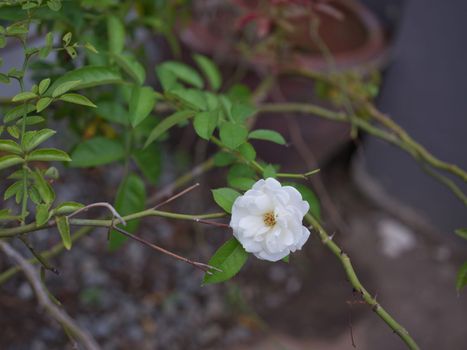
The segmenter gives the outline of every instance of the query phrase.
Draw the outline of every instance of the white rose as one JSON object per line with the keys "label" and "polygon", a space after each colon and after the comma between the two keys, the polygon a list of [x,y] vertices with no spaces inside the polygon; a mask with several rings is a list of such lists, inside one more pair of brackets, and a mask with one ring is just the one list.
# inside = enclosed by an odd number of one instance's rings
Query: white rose
{"label": "white rose", "polygon": [[285,257],[290,253],[300,249],[307,240],[310,234],[309,230],[302,224],[303,217],[309,211],[309,204],[303,200],[301,194],[294,188],[290,186],[283,186],[276,180],[272,178],[258,180],[244,195],[238,197],[233,204],[230,224],[234,235],[247,252],[253,253],[258,258],[271,261],[277,261]]}

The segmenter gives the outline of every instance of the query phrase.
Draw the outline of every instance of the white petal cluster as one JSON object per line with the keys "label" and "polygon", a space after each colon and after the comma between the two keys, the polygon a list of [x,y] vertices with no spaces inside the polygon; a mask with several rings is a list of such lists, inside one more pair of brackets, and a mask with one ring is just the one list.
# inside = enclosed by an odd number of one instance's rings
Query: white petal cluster
{"label": "white petal cluster", "polygon": [[309,211],[309,204],[303,200],[301,194],[294,188],[290,186],[283,186],[276,180],[272,178],[258,180],[244,195],[238,197],[233,204],[230,225],[233,230],[233,234],[242,245],[246,251],[252,253],[261,260],[277,261],[285,257],[290,253],[300,249],[307,240],[310,234],[309,230],[302,224],[303,217]]}

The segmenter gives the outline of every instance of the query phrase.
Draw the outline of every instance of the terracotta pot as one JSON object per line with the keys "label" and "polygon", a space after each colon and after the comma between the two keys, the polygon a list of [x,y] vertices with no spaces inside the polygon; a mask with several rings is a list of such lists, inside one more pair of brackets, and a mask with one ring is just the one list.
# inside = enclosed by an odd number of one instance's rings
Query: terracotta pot
{"label": "terracotta pot", "polygon": [[[243,57],[237,45],[239,39],[238,34],[235,30],[235,20],[238,16],[238,9],[221,1],[221,5],[217,4],[217,8],[202,7],[202,13],[198,16],[195,9],[194,19],[185,27],[180,30],[180,38],[184,44],[194,50],[214,57],[221,61],[235,63],[241,60],[256,70],[263,71],[268,69],[279,70],[296,67],[317,70],[324,70],[329,68],[329,63],[323,56],[309,33],[309,16],[296,17],[293,23],[294,29],[293,34],[287,37],[287,43],[291,49],[281,55],[277,55],[270,53],[261,54],[257,53],[251,55],[247,58]],[[326,13],[319,13],[319,34],[323,41],[332,53],[337,69],[344,69],[360,64],[374,61],[381,57],[385,47],[385,37],[381,23],[369,9],[356,0],[333,0],[328,2],[342,15],[340,19]]]}

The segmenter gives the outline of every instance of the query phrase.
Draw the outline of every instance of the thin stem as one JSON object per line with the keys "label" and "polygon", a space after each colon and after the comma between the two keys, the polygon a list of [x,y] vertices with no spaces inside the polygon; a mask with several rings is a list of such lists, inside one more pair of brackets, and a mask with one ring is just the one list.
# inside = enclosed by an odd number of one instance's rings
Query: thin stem
{"label": "thin stem", "polygon": [[116,226],[113,226],[112,229],[114,229],[125,236],[132,239],[137,241],[155,250],[174,258],[187,263],[201,270],[207,274],[213,274],[210,270],[214,270],[222,272],[223,271],[216,267],[206,264],[194,261],[191,260],[182,256],[178,255],[159,246],[149,242],[122,229]]}
{"label": "thin stem", "polygon": [[314,228],[320,237],[321,241],[338,259],[341,263],[346,273],[348,279],[350,283],[357,292],[361,294],[362,298],[383,321],[403,340],[409,349],[418,350],[419,348],[415,341],[411,337],[405,328],[396,321],[376,300],[364,287],[361,283],[356,274],[349,257],[332,239],[317,220],[311,215],[311,214],[307,214],[305,217],[306,221]]}
{"label": "thin stem", "polygon": [[199,186],[199,183],[195,183],[195,184],[174,195],[170,197],[166,200],[160,203],[153,207],[153,209],[156,209],[171,202],[176,199],[180,197],[194,189]]}
{"label": "thin stem", "polygon": [[73,338],[77,339],[87,350],[96,350],[100,348],[96,341],[93,338],[90,333],[80,328],[77,324],[66,312],[66,311],[60,308],[51,301],[46,290],[41,281],[40,277],[34,267],[8,244],[5,242],[0,240],[0,248],[11,260],[15,262],[24,273],[35,293],[39,303],[49,314],[49,315],[72,334]]}
{"label": "thin stem", "polygon": [[[195,221],[198,219],[211,219],[224,217],[226,214],[222,212],[198,215],[177,213],[148,209],[122,217],[124,222],[151,216],[162,217],[175,219]],[[56,225],[55,220],[50,220],[49,222],[43,225],[39,226],[34,222],[26,225],[10,228],[0,229],[0,238],[5,238],[12,237],[19,234],[28,233],[52,227]],[[70,218],[68,222],[72,225],[81,226],[110,227],[112,224],[112,220],[100,219],[80,219]]]}

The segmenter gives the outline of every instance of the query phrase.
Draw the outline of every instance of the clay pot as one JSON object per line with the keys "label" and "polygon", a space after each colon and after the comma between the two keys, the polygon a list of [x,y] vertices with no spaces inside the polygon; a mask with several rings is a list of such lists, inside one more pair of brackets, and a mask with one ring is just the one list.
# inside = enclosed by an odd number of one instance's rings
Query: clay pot
{"label": "clay pot", "polygon": [[[194,50],[216,58],[220,61],[234,63],[240,60],[260,71],[267,69],[279,70],[298,67],[306,69],[323,70],[329,68],[329,62],[324,58],[309,32],[309,16],[305,15],[294,18],[293,25],[294,30],[286,39],[290,50],[281,54],[263,53],[254,53],[247,58],[243,57],[237,45],[239,38],[238,33],[235,29],[235,20],[239,17],[238,9],[230,4],[223,2],[213,9],[202,5],[199,16],[194,9],[194,19],[185,27],[180,30],[180,38],[184,44]],[[326,13],[318,13],[319,21],[319,35],[332,54],[336,68],[343,69],[378,59],[384,51],[385,45],[385,37],[381,23],[369,9],[356,0],[333,0],[326,3],[333,7],[340,16],[336,16]]]}

